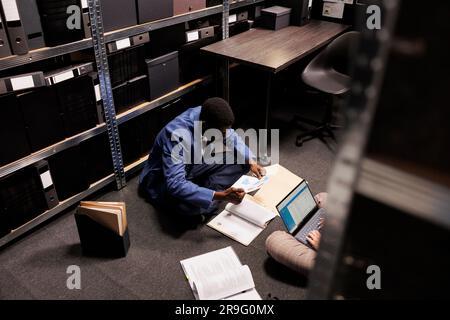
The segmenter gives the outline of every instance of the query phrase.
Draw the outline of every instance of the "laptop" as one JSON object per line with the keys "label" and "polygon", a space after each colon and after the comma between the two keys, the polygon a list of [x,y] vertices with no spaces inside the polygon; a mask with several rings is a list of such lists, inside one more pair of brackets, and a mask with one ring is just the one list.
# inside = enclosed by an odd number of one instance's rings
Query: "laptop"
{"label": "laptop", "polygon": [[325,210],[318,207],[313,195],[306,180],[304,180],[292,190],[276,207],[289,233],[302,243],[311,248],[311,244],[307,241],[307,237],[310,232],[316,230],[320,230],[320,219],[325,217]]}

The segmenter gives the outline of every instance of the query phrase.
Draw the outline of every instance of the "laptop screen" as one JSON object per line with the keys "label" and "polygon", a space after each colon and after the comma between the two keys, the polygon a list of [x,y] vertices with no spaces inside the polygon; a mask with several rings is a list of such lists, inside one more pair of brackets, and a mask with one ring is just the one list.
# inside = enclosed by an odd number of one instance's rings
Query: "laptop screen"
{"label": "laptop screen", "polygon": [[277,210],[278,210],[283,221],[287,228],[290,233],[294,232],[306,216],[316,207],[316,203],[314,198],[312,194],[306,181],[304,180],[277,206]]}

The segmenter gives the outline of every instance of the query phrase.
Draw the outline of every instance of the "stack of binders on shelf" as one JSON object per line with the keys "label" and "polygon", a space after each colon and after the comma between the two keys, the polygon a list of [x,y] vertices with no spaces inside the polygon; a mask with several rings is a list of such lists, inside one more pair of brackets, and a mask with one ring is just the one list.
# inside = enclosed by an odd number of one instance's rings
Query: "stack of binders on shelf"
{"label": "stack of binders on shelf", "polygon": [[[45,46],[44,38],[36,0],[1,0],[0,3],[1,10],[4,18],[3,23],[1,23],[3,31],[0,29],[0,40],[4,43],[8,44],[8,41],[5,36],[7,32],[9,38],[9,45],[0,45],[0,57],[8,56],[10,54],[20,55],[25,54],[32,50],[41,48]],[[6,33],[4,31],[6,29]]]}
{"label": "stack of binders on shelf", "polygon": [[100,202],[86,201],[80,203],[75,215],[76,222],[83,254],[89,256],[97,256],[114,258],[123,257],[127,255],[130,245],[130,241],[125,203],[121,202]]}
{"label": "stack of binders on shelf", "polygon": [[0,179],[0,236],[6,235],[22,226],[48,210],[53,208],[58,205],[59,201],[54,186],[48,163],[45,161],[41,161],[33,165],[20,170]]}

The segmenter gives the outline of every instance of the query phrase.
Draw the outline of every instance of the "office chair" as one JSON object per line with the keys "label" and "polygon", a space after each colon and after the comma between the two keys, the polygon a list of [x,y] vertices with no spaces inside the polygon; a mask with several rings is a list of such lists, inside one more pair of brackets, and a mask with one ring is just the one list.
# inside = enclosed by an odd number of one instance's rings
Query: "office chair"
{"label": "office chair", "polygon": [[311,61],[302,73],[302,79],[304,83],[320,92],[326,94],[325,98],[326,110],[322,122],[309,119],[296,115],[293,120],[301,127],[301,123],[305,123],[316,127],[297,136],[296,145],[300,147],[305,142],[313,139],[317,137],[324,141],[324,137],[328,136],[335,140],[334,130],[340,127],[332,124],[333,115],[334,99],[342,96],[349,91],[351,82],[349,74],[350,60],[350,47],[359,39],[359,32],[353,31],[339,36]]}

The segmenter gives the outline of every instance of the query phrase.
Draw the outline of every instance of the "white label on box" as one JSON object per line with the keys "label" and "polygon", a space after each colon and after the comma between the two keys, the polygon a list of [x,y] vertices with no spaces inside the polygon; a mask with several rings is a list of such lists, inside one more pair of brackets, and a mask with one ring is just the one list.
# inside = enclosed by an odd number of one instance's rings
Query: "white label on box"
{"label": "white label on box", "polygon": [[124,39],[116,41],[116,45],[118,51],[119,50],[130,47],[131,45],[130,38],[125,38],[127,39]]}
{"label": "white label on box", "polygon": [[313,0],[309,0],[309,2],[308,7],[311,8],[313,3]]}
{"label": "white label on box", "polygon": [[[352,4],[354,3],[354,0],[324,0],[327,2],[337,3]],[[309,1],[312,2],[312,0]]]}
{"label": "white label on box", "polygon": [[198,30],[193,31],[187,32],[186,31],[187,38],[187,42],[195,41],[199,39],[199,34]]}
{"label": "white label on box", "polygon": [[342,2],[338,3],[324,2],[322,15],[326,17],[336,18],[341,19],[343,18],[345,3]]}
{"label": "white label on box", "polygon": [[88,8],[88,4],[87,0],[81,0],[81,5],[83,9]]}
{"label": "white label on box", "polygon": [[228,23],[233,23],[237,21],[237,15],[235,14],[231,15],[230,14],[228,21]]}
{"label": "white label on box", "polygon": [[42,183],[44,190],[54,184],[53,183],[51,176],[50,171],[46,171],[46,172],[40,175],[40,176]]}
{"label": "white label on box", "polygon": [[53,79],[54,84],[56,84],[73,78],[74,76],[73,70],[71,70],[66,72],[54,76]]}
{"label": "white label on box", "polygon": [[20,21],[20,17],[16,2],[16,0],[1,0],[3,5],[3,8],[5,16],[6,21]]}
{"label": "white label on box", "polygon": [[21,90],[31,88],[35,87],[34,86],[33,76],[25,76],[23,77],[11,78],[11,83],[13,90]]}
{"label": "white label on box", "polygon": [[100,87],[98,84],[94,86],[95,95],[96,97],[96,101],[98,102],[102,100],[100,91]]}

